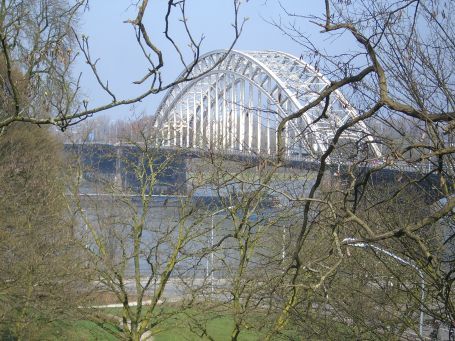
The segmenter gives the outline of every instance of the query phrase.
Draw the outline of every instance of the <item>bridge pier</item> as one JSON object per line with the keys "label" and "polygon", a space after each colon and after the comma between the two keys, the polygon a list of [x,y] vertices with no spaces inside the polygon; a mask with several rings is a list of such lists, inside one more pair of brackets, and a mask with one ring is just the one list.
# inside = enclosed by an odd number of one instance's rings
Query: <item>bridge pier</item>
{"label": "bridge pier", "polygon": [[121,148],[117,146],[115,152],[115,166],[114,185],[118,188],[123,188],[127,185],[123,183],[122,178],[123,180],[122,173],[122,158],[123,154],[122,152],[122,148]]}

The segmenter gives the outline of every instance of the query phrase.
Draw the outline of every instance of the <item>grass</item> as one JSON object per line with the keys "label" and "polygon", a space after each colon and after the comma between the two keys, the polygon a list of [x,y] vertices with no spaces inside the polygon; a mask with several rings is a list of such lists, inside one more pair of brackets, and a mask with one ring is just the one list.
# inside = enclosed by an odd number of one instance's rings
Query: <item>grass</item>
{"label": "grass", "polygon": [[[224,315],[221,316],[212,312],[192,309],[188,310],[184,313],[176,311],[176,307],[169,306],[165,307],[162,306],[157,309],[156,313],[162,316],[168,315],[168,318],[163,320],[153,331],[155,341],[205,340],[210,340],[206,337],[201,337],[202,333],[200,328],[193,331],[190,327],[190,322],[198,321],[206,330],[210,337],[216,340],[230,340],[230,336],[234,325],[234,321],[231,317]],[[250,341],[262,339],[257,332],[242,330],[239,336],[239,340],[244,341]],[[102,312],[114,315],[121,316],[122,312],[122,308],[105,308]],[[187,314],[191,314],[191,321]]]}
{"label": "grass", "polygon": [[[203,329],[213,339],[217,341],[229,340],[234,326],[234,321],[232,317],[221,312],[218,314],[212,310],[204,310],[203,306],[198,309],[190,309],[183,312],[177,311],[177,307],[167,306],[158,308],[157,313],[160,317],[167,316],[161,323],[152,330],[154,341],[209,340],[202,332]],[[120,334],[117,338],[114,334],[118,332],[112,324],[107,323],[102,326],[87,320],[68,322],[55,322],[42,332],[38,340],[54,341],[61,340],[80,340],[85,341],[106,340],[120,340]],[[276,336],[276,340],[299,340],[304,332],[312,340],[323,340],[322,336],[338,338],[342,340],[348,340],[353,336],[352,329],[341,323],[334,321],[330,323],[331,328],[327,329],[327,324],[310,318],[308,329],[303,326],[294,329],[291,325],[281,336]],[[265,336],[256,330],[242,328],[242,332],[239,335],[238,340],[247,341],[262,340]],[[114,308],[102,309],[103,313],[120,316],[122,309]],[[263,315],[258,316],[258,323],[263,319]],[[195,328],[196,324],[200,328]]]}
{"label": "grass", "polygon": [[119,340],[107,330],[109,330],[115,333],[115,329],[113,325],[106,324],[102,327],[91,321],[85,320],[81,320],[77,321],[56,321],[43,330],[41,330],[41,335],[38,339],[47,341],[68,340],[89,341],[102,340],[104,341]]}
{"label": "grass", "polygon": [[[180,320],[180,324],[175,324],[175,327],[164,331],[154,336],[154,340],[159,341],[179,341],[183,339],[192,341],[201,340],[210,340],[206,337],[201,337],[202,334],[193,333],[187,324],[183,316]],[[208,320],[205,326],[208,334],[215,340],[230,340],[230,336],[234,325],[233,319],[229,317],[224,316],[222,317],[218,317]],[[240,334],[238,339],[244,341],[253,341],[261,339],[260,335],[257,332],[243,331]]]}

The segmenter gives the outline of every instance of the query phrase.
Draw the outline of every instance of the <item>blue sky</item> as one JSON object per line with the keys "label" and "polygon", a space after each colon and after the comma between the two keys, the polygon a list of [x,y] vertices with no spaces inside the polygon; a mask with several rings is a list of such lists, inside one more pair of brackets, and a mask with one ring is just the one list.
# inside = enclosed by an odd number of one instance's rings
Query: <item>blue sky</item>
{"label": "blue sky", "polygon": [[[92,59],[100,58],[97,65],[100,73],[104,80],[108,79],[111,87],[121,99],[133,96],[141,91],[141,87],[131,83],[136,80],[141,79],[146,72],[147,65],[137,45],[132,27],[123,21],[135,18],[135,7],[129,6],[130,0],[99,0],[90,2],[90,9],[81,16],[79,32],[89,37]],[[277,0],[252,0],[243,2],[239,20],[247,18],[242,35],[235,48],[241,50],[280,50],[299,56],[306,53],[303,47],[283,35],[276,27],[266,22],[274,20],[287,24],[294,19],[286,17]],[[190,27],[195,37],[205,36],[202,48],[203,53],[216,49],[222,49],[229,46],[233,38],[232,24],[234,19],[232,0],[187,0],[187,16]],[[181,72],[182,66],[178,61],[177,56],[164,36],[164,17],[167,1],[163,0],[151,1],[144,21],[152,39],[163,52],[165,61],[162,77],[167,81],[171,81]],[[85,97],[89,99],[93,106],[110,100],[100,89],[86,64],[81,60],[76,67],[76,73],[83,72],[82,89]],[[124,107],[117,108],[106,114],[112,119],[127,119],[132,116],[132,112],[153,114],[164,94],[149,97],[141,103],[132,108]],[[282,4],[292,12],[306,15],[311,14],[321,15],[323,11],[323,1],[315,0],[283,0]],[[187,38],[184,33],[180,14],[177,10],[170,21],[172,37],[184,48],[186,48]],[[304,20],[299,20],[298,25],[303,32],[315,41],[321,42],[322,47],[341,43],[327,42],[319,33],[318,28]]]}

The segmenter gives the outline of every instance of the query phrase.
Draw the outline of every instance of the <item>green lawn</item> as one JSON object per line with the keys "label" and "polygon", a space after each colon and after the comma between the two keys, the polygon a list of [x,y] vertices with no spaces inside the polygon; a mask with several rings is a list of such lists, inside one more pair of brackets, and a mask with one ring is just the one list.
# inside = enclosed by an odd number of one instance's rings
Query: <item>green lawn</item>
{"label": "green lawn", "polygon": [[[210,339],[203,333],[203,329],[213,340],[220,341],[229,340],[234,326],[234,321],[232,317],[221,311],[217,312],[208,308],[191,309],[181,312],[174,306],[160,306],[156,312],[161,320],[159,324],[152,330],[154,341],[177,341],[184,340],[193,341]],[[114,325],[107,323],[102,326],[87,320],[65,322],[61,321],[55,322],[41,332],[37,339],[46,341],[69,340],[93,341],[98,340],[119,340],[121,335]],[[327,324],[321,324],[316,320],[308,319],[308,329],[303,326],[294,329],[291,325],[281,336],[276,336],[275,340],[299,340],[303,333],[313,340],[323,340],[322,336],[344,340],[351,339],[353,330],[343,324],[333,321],[330,325],[330,330],[326,330]],[[262,340],[264,335],[253,329],[247,330],[243,327],[238,339],[242,341],[249,341]],[[115,308],[101,309],[100,313],[121,316],[121,309]],[[255,323],[261,321],[265,323],[263,314],[258,313],[258,319]]]}
{"label": "green lawn", "polygon": [[[101,340],[112,341],[120,339],[104,329],[109,329],[114,332],[114,327],[107,324],[102,327],[93,322],[86,320],[65,322],[55,322],[43,331],[38,339],[48,341],[67,340],[90,341]],[[154,341],[210,340],[206,337],[201,338],[199,330],[197,334],[192,332],[184,316],[179,314],[162,325],[163,332],[154,335]],[[232,319],[228,317],[217,317],[207,321],[205,325],[210,336],[216,340],[229,340],[234,323]],[[239,335],[239,340],[248,341],[260,340],[260,335],[254,332],[244,331]]]}
{"label": "green lawn", "polygon": [[[201,327],[200,329],[192,331],[189,325],[190,319],[187,314],[191,314],[193,325],[196,320],[200,322],[214,340],[230,340],[231,331],[234,326],[234,322],[232,318],[228,316],[221,316],[211,312],[195,310],[187,310],[186,314],[177,312],[175,307],[161,307],[158,308],[157,313],[163,316],[167,315],[169,317],[160,323],[154,331],[154,341],[161,341],[201,340]],[[262,339],[257,332],[242,331],[239,336],[239,340],[250,341]],[[102,309],[104,313],[121,316],[122,310],[119,308]],[[206,336],[203,340],[209,340]],[[163,331],[159,332],[158,328]]]}
{"label": "green lawn", "polygon": [[99,340],[114,341],[119,339],[106,330],[108,329],[114,332],[115,328],[111,325],[105,323],[104,328],[91,321],[85,320],[79,320],[81,321],[54,322],[42,331],[42,336],[39,337],[40,340],[50,341],[65,340],[92,341]]}
{"label": "green lawn", "polygon": [[[185,326],[187,324],[183,317],[181,317],[179,326],[179,320],[175,321],[174,327],[171,327],[167,330],[154,336],[154,340],[159,341],[179,341],[183,339],[186,340],[209,340],[205,337],[201,338],[201,334],[192,333],[189,327]],[[230,340],[230,336],[235,322],[229,317],[218,317],[208,320],[206,324],[207,332],[214,340]],[[260,335],[256,332],[242,331],[239,336],[239,340],[248,341],[259,340],[261,339]]]}

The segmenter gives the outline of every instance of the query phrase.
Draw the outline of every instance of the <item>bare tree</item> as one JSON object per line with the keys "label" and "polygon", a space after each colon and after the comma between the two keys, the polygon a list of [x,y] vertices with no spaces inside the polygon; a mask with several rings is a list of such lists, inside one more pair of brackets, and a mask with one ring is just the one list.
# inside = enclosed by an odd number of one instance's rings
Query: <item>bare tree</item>
{"label": "bare tree", "polygon": [[[448,324],[454,319],[451,289],[453,281],[451,271],[443,271],[443,262],[437,247],[433,224],[452,213],[455,202],[452,197],[453,167],[452,127],[454,118],[453,91],[453,64],[454,58],[452,4],[436,1],[332,1],[326,0],[324,16],[287,13],[293,20],[308,21],[320,27],[323,34],[335,38],[343,33],[343,39],[351,38],[358,48],[353,52],[346,51],[339,55],[331,55],[306,36],[293,21],[287,26],[275,25],[303,46],[306,54],[316,62],[318,71],[330,76],[331,81],[317,97],[300,110],[282,120],[278,132],[278,139],[283,145],[283,130],[287,122],[297,119],[310,109],[328,100],[337,88],[344,92],[359,114],[339,127],[319,158],[320,165],[316,177],[306,196],[302,197],[303,217],[292,253],[293,259],[289,270],[289,286],[282,309],[268,338],[286,327],[291,313],[308,290],[303,289],[300,282],[309,272],[303,261],[308,238],[318,226],[310,217],[324,206],[331,217],[327,222],[333,233],[333,244],[327,255],[335,255],[338,260],[321,272],[321,284],[326,283],[345,261],[348,250],[353,244],[374,245],[408,258],[424,275],[430,297],[425,303],[417,293],[411,297],[425,306],[425,311]],[[342,148],[340,136],[363,121],[372,128],[373,142],[381,144],[383,153],[379,163],[373,163],[371,157],[357,152],[345,168],[347,175],[345,185],[334,190],[324,188],[324,182],[328,180],[331,158]],[[385,182],[376,182],[385,171],[395,168],[395,180],[390,190],[383,191]],[[443,205],[427,207],[441,196],[446,198]],[[419,204],[408,197],[417,195],[425,199]],[[400,279],[400,273],[391,272],[392,276]],[[325,118],[325,108],[318,120]],[[277,160],[283,162],[283,155],[279,155]],[[387,304],[396,304],[391,298]]]}
{"label": "bare tree", "polygon": [[[443,256],[448,250],[442,243],[447,237],[445,219],[450,219],[455,203],[453,199],[453,166],[452,125],[454,116],[453,95],[453,68],[452,19],[449,13],[453,5],[436,1],[326,1],[323,17],[285,12],[294,20],[309,21],[321,28],[324,35],[334,38],[343,33],[342,38],[351,39],[356,48],[333,56],[317,46],[293,23],[287,27],[275,25],[305,47],[305,54],[316,63],[315,71],[327,75],[330,79],[319,94],[315,94],[299,111],[280,119],[277,134],[277,159],[254,161],[237,169],[215,155],[207,161],[216,170],[203,166],[204,171],[214,174],[203,181],[217,189],[225,211],[231,216],[231,232],[213,243],[216,247],[227,248],[233,260],[223,266],[228,270],[226,296],[232,305],[222,304],[235,319],[232,339],[236,339],[241,331],[251,326],[249,317],[255,309],[267,317],[263,332],[266,339],[289,335],[293,328],[306,334],[304,315],[313,322],[324,315],[328,324],[337,324],[351,335],[364,331],[378,337],[400,336],[409,333],[421,334],[424,321],[420,320],[423,313],[450,324],[453,319],[452,271]],[[328,137],[325,148],[312,154],[317,168],[302,185],[294,176],[294,190],[272,180],[288,165],[285,147],[287,125],[298,120],[310,110],[320,110],[320,114],[301,131],[303,136],[336,114],[330,106],[330,99],[339,90],[343,91],[356,113],[340,123]],[[276,242],[263,240],[258,243],[256,231],[262,228],[271,234],[273,216],[280,217],[286,209],[297,221],[289,220],[284,229],[293,241],[286,244],[282,271],[275,271],[278,261],[277,256],[258,251],[265,245],[276,251]],[[282,198],[282,207],[258,224],[251,222],[249,217],[260,214],[270,194]],[[356,290],[364,304],[361,312],[357,311],[355,299],[345,295],[348,278],[354,281],[353,287],[367,287]],[[267,173],[247,178],[247,169],[264,169],[264,165],[270,167]],[[270,267],[251,266],[264,254]],[[383,293],[383,289],[390,281],[399,291]],[[369,261],[358,264],[348,254],[354,254]],[[359,131],[363,133],[346,138],[350,131]],[[269,286],[264,286],[260,279],[261,275],[266,277]],[[383,315],[377,314],[378,308],[388,313]],[[266,305],[261,298],[270,297]],[[313,335],[322,335],[322,328]],[[439,205],[432,204],[442,197]]]}
{"label": "bare tree", "polygon": [[[171,153],[160,147],[160,142],[142,127],[142,142],[133,142],[115,147],[117,151],[105,151],[94,158],[120,164],[123,169],[110,177],[102,176],[96,162],[92,163],[94,169],[80,169],[84,172],[90,171],[96,181],[90,187],[92,193],[86,193],[75,187],[75,206],[81,221],[80,235],[85,242],[90,261],[89,265],[96,273],[99,293],[105,292],[111,295],[110,302],[121,302],[121,325],[125,338],[138,341],[144,334],[153,335],[164,330],[174,316],[194,307],[206,293],[207,281],[204,258],[210,250],[205,239],[209,226],[204,205],[196,203],[193,193],[199,186],[194,186],[187,192],[187,182],[194,182],[192,178],[183,177],[186,165],[182,155],[178,152]],[[176,306],[167,313],[160,305],[169,301]]]}
{"label": "bare tree", "polygon": [[[201,76],[200,71],[193,69],[201,53],[203,38],[194,37],[190,29],[186,12],[187,1],[169,1],[163,17],[165,25],[164,38],[171,44],[185,71],[176,80],[168,84],[163,82],[161,75],[168,61],[160,48],[148,33],[148,25],[144,18],[145,14],[150,6],[148,0],[140,1],[136,4],[137,13],[136,17],[127,21],[134,29],[139,53],[144,57],[147,67],[143,78],[134,82],[139,85],[147,84],[147,90],[138,90],[137,95],[130,98],[123,98],[121,94],[116,94],[109,86],[109,82],[98,71],[99,58],[92,56],[87,36],[77,34],[77,22],[83,11],[88,9],[89,1],[83,0],[70,3],[55,0],[33,1],[12,0],[2,2],[0,6],[0,24],[1,58],[6,74],[1,80],[2,91],[9,98],[1,105],[0,128],[4,128],[13,122],[25,122],[42,125],[46,124],[55,125],[63,130],[99,112],[106,111],[115,107],[133,104],[175,85]],[[80,98],[80,81],[82,74],[77,77],[71,72],[78,54],[82,55],[100,87],[111,98],[107,102],[96,106]],[[175,16],[180,16],[181,29],[186,35],[188,42],[187,51],[178,45],[171,34],[171,28],[174,24]],[[244,23],[239,21],[240,1],[233,0],[233,39],[230,48],[234,45],[241,33]],[[189,62],[186,58],[187,53],[191,56]],[[20,73],[21,77],[15,77],[15,73]],[[213,65],[205,74],[217,65]]]}

